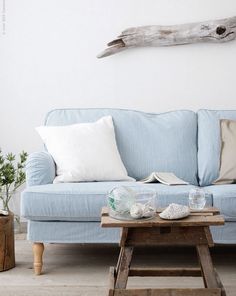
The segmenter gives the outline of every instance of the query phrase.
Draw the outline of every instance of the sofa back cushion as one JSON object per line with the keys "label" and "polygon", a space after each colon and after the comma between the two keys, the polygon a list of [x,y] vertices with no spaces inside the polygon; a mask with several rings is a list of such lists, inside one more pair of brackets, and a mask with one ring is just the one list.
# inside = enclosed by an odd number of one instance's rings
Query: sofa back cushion
{"label": "sofa back cushion", "polygon": [[206,186],[211,184],[219,177],[220,161],[221,146],[220,127],[220,119],[227,119],[236,120],[236,111],[212,110],[199,110],[198,113],[198,164],[199,184],[202,186]]}
{"label": "sofa back cushion", "polygon": [[65,125],[86,122],[93,122],[104,116],[111,115],[113,119],[117,144],[122,160],[128,172],[128,175],[138,180],[148,175],[154,171],[167,171],[175,173],[176,175],[192,184],[197,185],[197,117],[195,113],[191,111],[176,111],[160,114],[153,114],[129,110],[111,109],[58,109],[49,112],[46,118],[45,125],[51,126],[60,125]]}

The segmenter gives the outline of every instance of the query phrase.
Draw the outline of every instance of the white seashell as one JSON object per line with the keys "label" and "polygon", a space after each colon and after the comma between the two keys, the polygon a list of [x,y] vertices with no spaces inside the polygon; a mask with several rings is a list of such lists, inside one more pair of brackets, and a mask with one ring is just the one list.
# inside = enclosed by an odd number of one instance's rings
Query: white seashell
{"label": "white seashell", "polygon": [[168,220],[174,219],[178,219],[186,217],[190,215],[190,210],[188,206],[181,205],[173,203],[172,203],[163,211],[159,215],[161,218],[166,219],[170,219]]}
{"label": "white seashell", "polygon": [[148,204],[145,204],[143,207],[143,217],[148,218],[148,217],[152,217],[154,213],[155,210],[153,210],[155,209]]}
{"label": "white seashell", "polygon": [[131,217],[137,219],[137,218],[141,218],[143,215],[143,205],[140,203],[136,203],[132,205],[130,209],[130,213]]}

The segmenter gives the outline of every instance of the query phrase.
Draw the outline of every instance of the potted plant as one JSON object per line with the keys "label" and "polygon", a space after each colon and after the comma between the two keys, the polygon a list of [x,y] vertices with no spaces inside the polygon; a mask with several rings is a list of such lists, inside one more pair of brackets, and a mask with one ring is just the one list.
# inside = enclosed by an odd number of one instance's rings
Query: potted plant
{"label": "potted plant", "polygon": [[[14,239],[14,214],[10,210],[9,203],[16,191],[25,181],[25,172],[24,170],[27,158],[27,153],[23,151],[23,152],[19,154],[19,159],[17,162],[16,157],[13,153],[9,153],[4,156],[0,149],[0,212],[0,242],[2,242],[0,245],[0,271],[7,270],[15,266]],[[2,210],[1,208],[2,203]]]}

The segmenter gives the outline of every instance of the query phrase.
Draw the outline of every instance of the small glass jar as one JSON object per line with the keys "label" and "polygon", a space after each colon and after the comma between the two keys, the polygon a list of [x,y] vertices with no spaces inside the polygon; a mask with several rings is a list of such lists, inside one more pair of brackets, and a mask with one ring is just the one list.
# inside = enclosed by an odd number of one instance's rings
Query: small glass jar
{"label": "small glass jar", "polygon": [[206,203],[205,192],[203,189],[197,188],[193,188],[195,189],[191,189],[189,193],[189,205],[190,209],[195,210],[203,210],[203,207],[204,209]]}
{"label": "small glass jar", "polygon": [[155,216],[156,212],[156,193],[154,190],[137,187],[130,187],[122,186],[114,188],[108,193],[107,198],[107,202],[110,216],[116,219],[123,220],[145,219],[149,219]]}

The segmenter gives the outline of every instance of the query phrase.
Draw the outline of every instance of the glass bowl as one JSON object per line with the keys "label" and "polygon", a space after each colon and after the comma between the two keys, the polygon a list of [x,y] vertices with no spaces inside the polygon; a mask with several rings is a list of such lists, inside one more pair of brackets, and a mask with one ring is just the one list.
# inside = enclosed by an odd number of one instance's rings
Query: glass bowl
{"label": "glass bowl", "polygon": [[115,219],[124,220],[147,219],[153,218],[156,213],[156,197],[157,195],[155,191],[151,189],[141,188],[137,186],[135,187],[130,187],[123,186],[119,187],[114,187],[107,195],[107,203],[109,211],[109,215]]}

